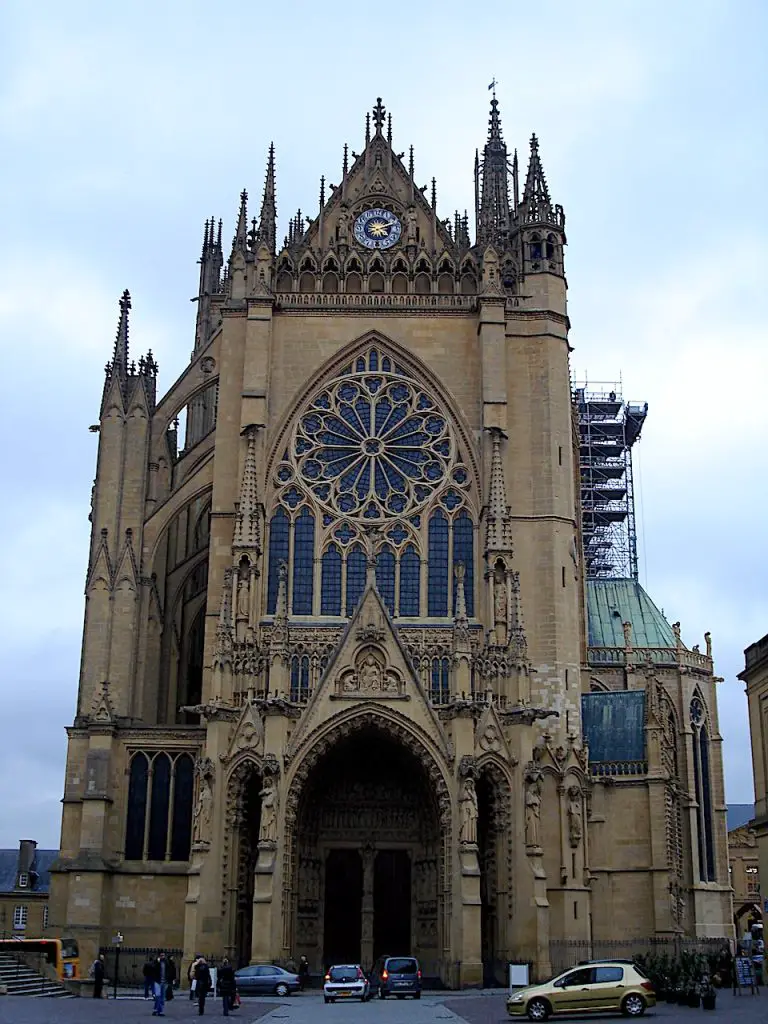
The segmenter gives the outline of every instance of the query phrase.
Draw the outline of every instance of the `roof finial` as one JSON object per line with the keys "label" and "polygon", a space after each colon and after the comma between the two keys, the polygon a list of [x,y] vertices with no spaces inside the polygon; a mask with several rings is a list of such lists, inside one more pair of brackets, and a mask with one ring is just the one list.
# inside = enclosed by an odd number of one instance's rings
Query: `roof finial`
{"label": "roof finial", "polygon": [[131,298],[129,292],[126,288],[119,301],[120,313],[113,354],[112,367],[112,373],[125,376],[128,370],[129,336],[129,312],[131,308]]}
{"label": "roof finial", "polygon": [[412,180],[414,177],[414,148],[412,144],[409,148],[409,174]]}
{"label": "roof finial", "polygon": [[365,137],[365,141],[366,147],[370,142],[370,113],[366,113],[366,122]]}
{"label": "roof finial", "polygon": [[494,77],[488,87],[489,90],[493,90],[493,100],[497,99],[496,98],[496,87],[498,83],[494,75]]}
{"label": "roof finial", "polygon": [[348,173],[348,144],[346,143],[344,144],[343,159],[343,174],[345,178]]}
{"label": "roof finial", "polygon": [[247,248],[247,202],[248,196],[247,192],[244,188],[240,196],[240,203],[237,226],[235,235],[233,239],[233,254],[237,249],[245,253]]}
{"label": "roof finial", "polygon": [[321,210],[325,207],[325,176],[323,175],[320,180],[320,189],[319,202]]}
{"label": "roof finial", "polygon": [[433,209],[436,209],[437,203],[436,178],[433,176],[431,184],[431,204]]}
{"label": "roof finial", "polygon": [[378,96],[376,104],[373,108],[373,117],[377,135],[380,135],[384,122],[386,114],[386,110],[382,103],[382,98]]}
{"label": "roof finial", "polygon": [[275,156],[274,143],[270,143],[264,189],[259,221],[258,230],[254,237],[254,241],[263,242],[268,248],[270,253],[274,254],[276,245],[276,222],[277,218],[276,211],[275,178]]}
{"label": "roof finial", "polygon": [[387,140],[390,146],[392,145],[392,116],[390,112],[387,116]]}

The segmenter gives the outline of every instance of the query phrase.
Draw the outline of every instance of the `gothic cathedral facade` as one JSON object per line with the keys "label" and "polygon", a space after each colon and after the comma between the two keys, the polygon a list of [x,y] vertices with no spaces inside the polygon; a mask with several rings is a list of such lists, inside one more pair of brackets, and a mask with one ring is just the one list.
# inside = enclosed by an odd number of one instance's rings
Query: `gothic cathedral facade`
{"label": "gothic cathedral facade", "polygon": [[333,961],[371,963],[382,953],[415,953],[425,974],[457,987],[502,978],[507,960],[529,960],[540,977],[551,969],[553,943],[624,937],[727,936],[731,928],[721,751],[711,653],[688,649],[635,582],[621,580],[601,589],[585,579],[580,512],[579,439],[570,382],[563,209],[551,201],[535,136],[523,182],[508,155],[494,96],[486,145],[476,159],[474,241],[466,214],[440,220],[435,189],[418,187],[412,158],[393,149],[391,122],[379,100],[367,118],[363,151],[344,154],[338,185],[322,182],[318,215],[292,217],[284,244],[277,245],[274,151],[270,150],[260,215],[249,223],[243,192],[231,253],[225,261],[220,224],[205,223],[193,357],[163,398],[156,396],[157,365],[151,353],[131,363],[128,348],[130,297],[125,293],[102,398],[78,710],[69,734],[60,858],[54,870],[51,924],[76,935],[88,956],[120,930],[127,944],[229,955],[240,963],[308,958],[314,971]]}

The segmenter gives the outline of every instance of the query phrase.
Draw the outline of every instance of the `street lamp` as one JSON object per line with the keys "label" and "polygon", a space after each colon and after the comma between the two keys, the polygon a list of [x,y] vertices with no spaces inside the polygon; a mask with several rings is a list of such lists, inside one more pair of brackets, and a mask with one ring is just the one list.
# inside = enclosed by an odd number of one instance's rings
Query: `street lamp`
{"label": "street lamp", "polygon": [[113,999],[117,999],[118,972],[119,968],[119,958],[121,945],[124,938],[122,934],[118,931],[112,940],[112,944],[116,947],[113,992]]}

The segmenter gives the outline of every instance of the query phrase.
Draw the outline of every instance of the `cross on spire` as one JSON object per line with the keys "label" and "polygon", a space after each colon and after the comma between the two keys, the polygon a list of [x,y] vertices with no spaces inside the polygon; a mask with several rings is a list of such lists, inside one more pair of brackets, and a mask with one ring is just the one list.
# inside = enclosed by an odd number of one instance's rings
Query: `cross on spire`
{"label": "cross on spire", "polygon": [[381,133],[385,120],[386,114],[386,110],[382,103],[382,98],[378,96],[376,104],[373,108],[373,117],[377,135]]}

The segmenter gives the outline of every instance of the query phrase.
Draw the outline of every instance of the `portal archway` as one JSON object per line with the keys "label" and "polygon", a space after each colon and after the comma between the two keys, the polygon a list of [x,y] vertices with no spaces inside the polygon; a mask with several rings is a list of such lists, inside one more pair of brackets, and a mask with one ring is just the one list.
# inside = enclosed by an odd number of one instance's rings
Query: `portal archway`
{"label": "portal archway", "polygon": [[293,853],[290,875],[293,950],[307,956],[315,971],[333,962],[359,962],[368,969],[381,954],[415,953],[426,975],[442,976],[442,952],[450,901],[450,801],[444,780],[428,752],[411,736],[409,742],[381,716],[368,714],[346,724],[351,727],[326,745],[302,780],[289,826]]}

